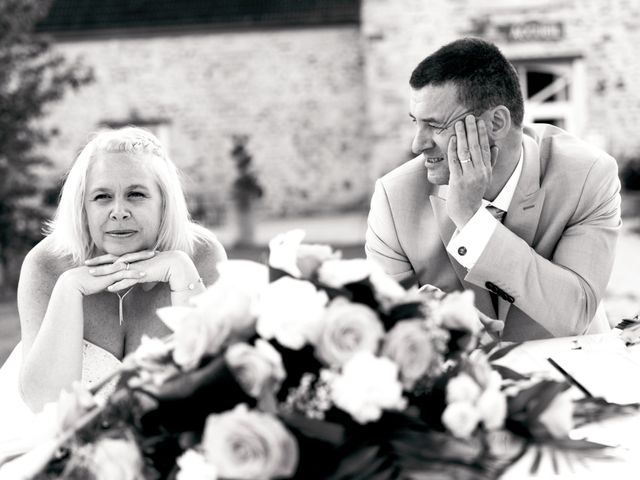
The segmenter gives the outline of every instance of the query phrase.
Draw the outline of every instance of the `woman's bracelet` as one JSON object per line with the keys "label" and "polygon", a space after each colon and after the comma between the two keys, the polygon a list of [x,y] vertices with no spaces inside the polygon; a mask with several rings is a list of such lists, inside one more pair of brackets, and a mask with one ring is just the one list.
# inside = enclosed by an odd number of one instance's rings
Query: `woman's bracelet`
{"label": "woman's bracelet", "polygon": [[204,283],[202,278],[200,276],[195,282],[189,283],[186,287],[186,288],[181,289],[177,289],[175,290],[170,288],[170,292],[173,293],[181,293],[191,291],[195,289],[198,284],[202,285],[204,288]]}

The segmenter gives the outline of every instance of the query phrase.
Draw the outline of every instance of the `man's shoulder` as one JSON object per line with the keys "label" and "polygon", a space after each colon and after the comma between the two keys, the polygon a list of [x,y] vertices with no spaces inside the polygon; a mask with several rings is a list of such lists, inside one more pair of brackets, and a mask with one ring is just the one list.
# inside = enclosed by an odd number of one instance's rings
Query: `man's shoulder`
{"label": "man's shoulder", "polygon": [[610,169],[617,172],[617,163],[613,157],[601,149],[558,127],[546,124],[531,124],[523,126],[523,134],[533,139],[538,145],[543,169],[556,165],[564,169],[589,170],[596,164],[603,170]]}
{"label": "man's shoulder", "polygon": [[427,184],[426,169],[424,165],[423,156],[420,155],[400,165],[389,172],[382,176],[379,180],[386,188],[408,188],[412,186],[423,186]]}

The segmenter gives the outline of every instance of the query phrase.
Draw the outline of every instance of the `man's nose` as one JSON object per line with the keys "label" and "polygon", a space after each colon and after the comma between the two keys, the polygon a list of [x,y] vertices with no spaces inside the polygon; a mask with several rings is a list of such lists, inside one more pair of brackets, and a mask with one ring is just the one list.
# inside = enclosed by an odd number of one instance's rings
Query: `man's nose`
{"label": "man's nose", "polygon": [[418,129],[415,134],[412,144],[412,152],[417,155],[418,155],[424,151],[434,147],[434,144],[432,136],[426,129]]}
{"label": "man's nose", "polygon": [[130,211],[126,207],[125,202],[120,201],[116,201],[110,214],[110,218],[113,220],[120,221],[127,219],[131,216]]}

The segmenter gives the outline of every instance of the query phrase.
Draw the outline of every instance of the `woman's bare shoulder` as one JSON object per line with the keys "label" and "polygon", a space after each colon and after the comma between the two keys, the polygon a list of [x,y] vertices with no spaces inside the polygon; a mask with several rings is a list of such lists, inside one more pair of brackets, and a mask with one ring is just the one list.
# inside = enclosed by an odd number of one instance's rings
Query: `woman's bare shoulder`
{"label": "woman's bare shoulder", "polygon": [[215,282],[218,276],[216,267],[217,263],[227,259],[227,255],[223,246],[216,237],[212,234],[210,238],[199,240],[195,245],[193,257],[193,261],[200,274],[204,281],[205,285],[209,285]]}
{"label": "woman's bare shoulder", "polygon": [[61,256],[53,251],[53,243],[50,238],[46,237],[32,248],[24,258],[20,276],[23,281],[23,277],[28,275],[30,279],[35,280],[38,284],[39,282],[46,283],[55,282],[60,275],[65,271],[73,267],[70,257],[66,256]]}

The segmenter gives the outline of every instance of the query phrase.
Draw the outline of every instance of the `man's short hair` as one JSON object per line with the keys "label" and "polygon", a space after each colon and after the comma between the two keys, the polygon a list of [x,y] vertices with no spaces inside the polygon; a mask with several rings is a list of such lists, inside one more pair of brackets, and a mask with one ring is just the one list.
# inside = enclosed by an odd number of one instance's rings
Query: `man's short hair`
{"label": "man's short hair", "polygon": [[521,126],[523,119],[523,98],[517,74],[514,68],[495,45],[477,38],[464,38],[445,45],[419,63],[412,73],[410,80],[411,88],[418,89],[431,85],[439,86],[451,82],[458,87],[458,97],[462,105],[478,113],[500,105],[508,108],[514,125]]}

